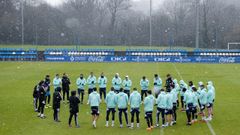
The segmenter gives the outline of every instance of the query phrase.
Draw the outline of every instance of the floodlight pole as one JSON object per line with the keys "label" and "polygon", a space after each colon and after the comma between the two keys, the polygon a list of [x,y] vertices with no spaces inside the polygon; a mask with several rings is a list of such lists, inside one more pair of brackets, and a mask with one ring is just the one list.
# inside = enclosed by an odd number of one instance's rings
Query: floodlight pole
{"label": "floodlight pole", "polygon": [[24,1],[25,0],[21,0],[21,26],[22,24],[21,34],[22,40],[21,38],[22,44],[22,48],[24,44],[24,3],[23,5]]}
{"label": "floodlight pole", "polygon": [[199,6],[200,0],[196,0],[196,37],[195,41],[196,39],[195,43],[195,47],[198,48],[199,48],[199,25],[200,27],[199,23],[199,19],[200,21],[199,16]]}
{"label": "floodlight pole", "polygon": [[151,48],[152,44],[152,0],[150,0],[150,17],[149,22],[150,28],[150,32],[149,35],[150,33],[149,38],[149,45]]}

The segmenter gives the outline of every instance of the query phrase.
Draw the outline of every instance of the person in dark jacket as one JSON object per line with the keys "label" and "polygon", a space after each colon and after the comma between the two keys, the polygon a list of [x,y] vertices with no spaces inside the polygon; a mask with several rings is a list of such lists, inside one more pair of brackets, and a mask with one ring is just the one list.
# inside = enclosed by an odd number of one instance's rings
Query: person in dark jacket
{"label": "person in dark jacket", "polygon": [[166,90],[170,90],[173,85],[174,87],[174,83],[170,74],[166,74],[168,75],[165,77],[167,77],[165,86],[166,88]]}
{"label": "person in dark jacket", "polygon": [[65,102],[65,95],[66,95],[68,102],[69,100],[69,92],[70,88],[69,85],[71,84],[70,80],[65,72],[64,74],[63,72],[62,82],[63,96],[63,102]]}
{"label": "person in dark jacket", "polygon": [[76,95],[76,91],[71,91],[71,97],[69,99],[70,114],[68,123],[70,128],[71,126],[72,128],[71,123],[73,115],[75,119],[75,124],[78,129],[80,127],[78,123],[78,119],[79,105],[80,101],[78,97]]}
{"label": "person in dark jacket", "polygon": [[46,100],[46,102],[45,100],[46,104],[45,108],[51,107],[50,102],[51,98],[50,87],[51,84],[50,75],[46,75],[44,84],[44,88],[45,86],[47,90],[46,92],[46,96],[45,94],[46,98],[45,97]]}
{"label": "person in dark jacket", "polygon": [[43,118],[45,118],[44,111],[44,107],[46,103],[45,104],[45,99],[46,95],[45,97],[46,91],[47,90],[45,86],[44,88],[44,81],[42,81],[44,80],[40,81],[37,90],[38,88],[39,94],[39,100],[38,113],[39,111],[38,117]]}
{"label": "person in dark jacket", "polygon": [[33,90],[33,101],[34,111],[37,112],[38,112],[38,107],[39,95],[38,84],[36,85],[35,86]]}
{"label": "person in dark jacket", "polygon": [[59,117],[60,106],[60,102],[62,99],[61,92],[60,94],[61,89],[57,88],[53,95],[53,106],[54,114],[53,112],[54,121],[56,122],[60,122]]}

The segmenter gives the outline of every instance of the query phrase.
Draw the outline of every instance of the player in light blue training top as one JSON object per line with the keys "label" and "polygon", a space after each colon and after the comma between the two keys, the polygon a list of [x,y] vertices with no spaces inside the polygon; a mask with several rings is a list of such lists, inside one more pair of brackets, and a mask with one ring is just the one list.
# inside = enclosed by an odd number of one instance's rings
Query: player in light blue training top
{"label": "player in light blue training top", "polygon": [[96,88],[96,84],[97,82],[96,78],[93,73],[94,72],[90,72],[90,74],[88,78],[87,77],[88,90],[88,94],[91,94],[92,93],[94,88]]}
{"label": "player in light blue training top", "polygon": [[117,103],[119,112],[119,116],[120,128],[124,127],[123,126],[122,121],[122,113],[124,113],[125,118],[127,126],[127,127],[131,127],[130,126],[128,122],[128,98],[127,93],[126,95],[123,91],[123,88],[120,88],[120,91],[117,95]]}
{"label": "player in light blue training top", "polygon": [[96,127],[96,123],[98,119],[100,114],[99,111],[99,107],[101,100],[100,101],[100,96],[97,92],[97,89],[95,88],[94,87],[93,91],[89,96],[89,103],[91,108],[92,114],[91,112],[93,120],[92,124],[95,129]]}
{"label": "player in light blue training top", "polygon": [[148,92],[148,96],[144,99],[144,106],[145,118],[147,122],[148,127],[147,130],[150,131],[153,129],[153,121],[152,117],[153,109],[155,103],[155,99],[153,95],[152,96],[152,91],[149,90]]}
{"label": "player in light blue training top", "polygon": [[112,86],[114,87],[115,91],[115,93],[119,93],[119,91],[121,87],[122,82],[121,78],[120,78],[118,73],[117,72],[112,80]]}
{"label": "player in light blue training top", "polygon": [[124,94],[125,92],[128,96],[129,97],[130,96],[130,92],[132,84],[132,81],[130,80],[128,74],[123,81],[122,84],[124,90]]}
{"label": "player in light blue training top", "polygon": [[139,116],[140,112],[141,96],[139,92],[138,93],[137,88],[134,88],[132,93],[131,93],[129,101],[131,109],[131,128],[135,127],[134,126],[134,116],[136,113],[137,128],[139,128],[139,123],[140,121]]}
{"label": "player in light blue training top", "polygon": [[147,92],[149,87],[149,81],[144,75],[140,81],[141,91],[141,99],[143,102],[144,95],[146,97],[147,96]]}
{"label": "player in light blue training top", "polygon": [[115,88],[111,87],[111,91],[109,92],[108,93],[106,97],[105,101],[107,105],[106,120],[106,127],[107,127],[109,126],[108,122],[109,124],[109,116],[111,112],[112,114],[112,124],[111,126],[114,127],[115,115],[116,110],[115,110],[117,103],[117,95],[114,91],[114,89]]}
{"label": "player in light blue training top", "polygon": [[83,73],[82,75],[81,73],[79,78],[77,78],[76,83],[78,90],[78,97],[80,98],[81,96],[81,104],[83,104],[84,95],[84,91],[86,83],[86,79],[84,78]]}
{"label": "player in light blue training top", "polygon": [[104,99],[105,101],[106,95],[106,90],[107,84],[107,80],[106,75],[105,77],[103,71],[98,79],[98,82],[100,94],[100,96],[101,100],[103,96]]}

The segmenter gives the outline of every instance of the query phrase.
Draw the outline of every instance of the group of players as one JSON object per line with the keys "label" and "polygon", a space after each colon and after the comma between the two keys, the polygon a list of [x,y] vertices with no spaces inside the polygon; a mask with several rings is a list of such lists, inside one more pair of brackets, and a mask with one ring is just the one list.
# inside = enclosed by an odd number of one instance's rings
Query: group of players
{"label": "group of players", "polygon": [[[112,121],[111,126],[114,126],[116,108],[118,108],[118,112],[120,127],[123,128],[122,115],[124,113],[127,127],[132,128],[134,127],[134,119],[136,115],[136,127],[140,128],[140,106],[144,105],[145,118],[148,126],[146,130],[150,131],[155,127],[159,127],[159,118],[161,114],[162,123],[162,127],[172,126],[172,125],[176,124],[177,119],[177,115],[176,111],[180,104],[178,97],[180,97],[181,107],[181,111],[186,111],[187,121],[188,126],[196,122],[198,115],[202,116],[201,121],[211,121],[213,116],[213,105],[215,98],[215,89],[211,81],[208,82],[206,87],[203,82],[198,82],[198,89],[190,80],[187,85],[182,79],[178,83],[177,79],[173,79],[169,73],[167,76],[166,82],[163,88],[162,80],[157,73],[154,75],[153,84],[154,85],[153,90],[149,90],[149,81],[144,75],[140,81],[141,93],[138,92],[137,88],[134,88],[131,94],[132,82],[127,75],[124,80],[121,79],[118,73],[116,73],[112,80],[112,85],[111,90],[106,94],[107,78],[103,72],[97,80],[92,71],[87,79],[85,79],[82,73],[76,81],[77,91],[71,91],[71,95],[69,98],[70,86],[71,82],[66,73],[65,72],[61,78],[58,73],[53,80],[53,85],[54,89],[52,107],[50,104],[50,100],[51,96],[50,91],[50,87],[51,83],[49,75],[46,75],[45,80],[40,81],[34,88],[33,94],[34,102],[34,108],[40,118],[45,118],[44,112],[44,108],[53,107],[53,115],[54,121],[59,122],[59,114],[61,101],[69,103],[70,114],[68,123],[70,128],[73,115],[74,117],[76,127],[79,127],[78,121],[79,103],[83,104],[86,84],[88,87],[88,95],[87,104],[89,104],[91,108],[92,120],[92,125],[96,128],[98,118],[100,114],[98,109],[103,100],[107,104],[106,119],[106,127],[109,127],[109,116],[112,115]],[[152,116],[155,105],[157,109],[156,116],[156,123],[154,126]],[[130,105],[131,123],[129,125],[128,115],[128,105]],[[206,117],[205,111],[206,107],[208,111],[208,117]],[[99,88],[99,92],[98,94],[96,84]]]}

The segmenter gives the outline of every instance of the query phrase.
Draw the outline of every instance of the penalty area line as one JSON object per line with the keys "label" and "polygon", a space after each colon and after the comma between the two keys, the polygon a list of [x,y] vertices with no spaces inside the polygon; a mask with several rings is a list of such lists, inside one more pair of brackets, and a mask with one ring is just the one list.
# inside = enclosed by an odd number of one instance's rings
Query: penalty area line
{"label": "penalty area line", "polygon": [[[212,126],[209,122],[210,121],[206,121],[208,127],[212,135],[216,135],[216,134]],[[175,70],[180,78],[181,78],[182,81],[183,79],[183,78],[180,72],[174,63],[172,63],[172,64],[175,69]]]}

